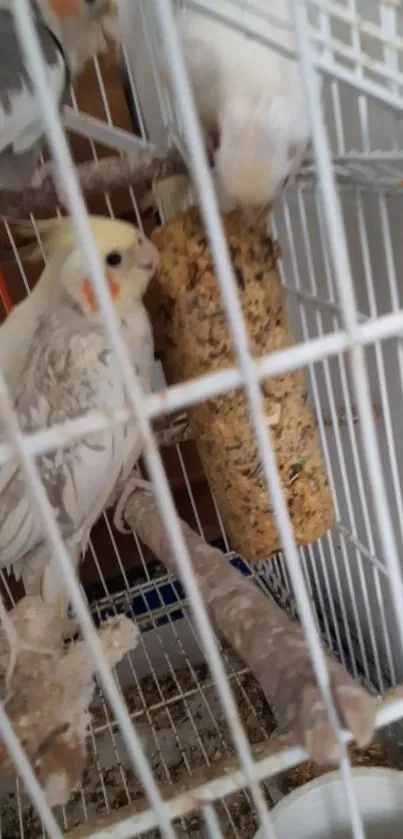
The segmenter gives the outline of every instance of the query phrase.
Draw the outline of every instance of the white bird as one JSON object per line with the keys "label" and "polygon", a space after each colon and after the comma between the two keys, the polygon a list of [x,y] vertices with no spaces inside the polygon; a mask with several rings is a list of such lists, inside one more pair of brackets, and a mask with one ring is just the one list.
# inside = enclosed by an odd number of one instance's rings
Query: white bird
{"label": "white bird", "polygon": [[[116,372],[113,356],[82,255],[75,243],[69,219],[38,222],[48,263],[32,294],[18,305],[0,329],[0,364],[11,391],[20,426],[26,434],[97,410],[108,414],[127,405],[125,387]],[[86,548],[92,527],[104,509],[113,504],[123,491],[123,500],[117,507],[118,524],[125,495],[124,486],[129,479],[129,487],[145,483],[130,476],[142,452],[142,443],[135,420],[129,424],[71,441],[67,447],[39,456],[37,462],[46,491],[75,567]],[[154,354],[152,330],[142,297],[159,264],[158,251],[131,223],[90,216],[91,228],[133,366],[145,391],[151,391]],[[28,595],[41,594],[45,602],[63,606],[62,618],[67,604],[57,564],[50,556],[41,521],[29,498],[23,476],[14,460],[0,466],[0,568],[13,568],[15,574],[22,577]],[[34,260],[39,254],[37,245],[31,255]]]}
{"label": "white bird", "polygon": [[[282,190],[287,181],[300,167],[310,139],[310,129],[298,67],[296,62],[277,53],[269,47],[204,14],[183,7],[177,14],[177,28],[193,92],[207,147],[212,154],[217,182],[217,191],[223,202],[248,208],[266,207]],[[288,0],[256,0],[254,6],[285,21],[289,20]],[[295,49],[292,31],[279,29],[266,19],[261,30],[284,46]],[[241,23],[249,24],[253,17],[251,12],[240,10]],[[163,79],[170,85],[167,65],[162,68]],[[217,0],[216,8],[218,12],[228,4],[223,0]]]}

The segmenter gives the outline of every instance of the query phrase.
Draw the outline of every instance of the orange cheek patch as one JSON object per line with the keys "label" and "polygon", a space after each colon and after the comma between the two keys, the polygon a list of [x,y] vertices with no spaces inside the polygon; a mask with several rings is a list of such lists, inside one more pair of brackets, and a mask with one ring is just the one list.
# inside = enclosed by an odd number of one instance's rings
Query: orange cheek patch
{"label": "orange cheek patch", "polygon": [[72,16],[76,15],[78,10],[78,5],[77,0],[48,0],[48,4],[50,9],[58,18],[62,20]]}
{"label": "orange cheek patch", "polygon": [[93,313],[96,310],[97,306],[94,290],[90,281],[88,278],[85,278],[81,285],[81,291],[84,298],[90,309]]}
{"label": "orange cheek patch", "polygon": [[107,271],[105,274],[105,278],[109,288],[112,298],[116,300],[119,295],[120,291],[120,286],[111,273]]}
{"label": "orange cheek patch", "polygon": [[[92,285],[89,279],[85,278],[81,285],[81,292],[91,312],[95,312],[98,307],[95,293]],[[112,298],[116,300],[119,295],[120,291],[119,283],[114,278],[110,272],[106,272],[105,276]]]}

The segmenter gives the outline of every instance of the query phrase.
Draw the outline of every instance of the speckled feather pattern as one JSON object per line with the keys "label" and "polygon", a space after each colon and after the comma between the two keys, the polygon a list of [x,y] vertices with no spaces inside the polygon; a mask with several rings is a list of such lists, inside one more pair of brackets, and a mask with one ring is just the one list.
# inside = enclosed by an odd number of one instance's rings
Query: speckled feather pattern
{"label": "speckled feather pattern", "polygon": [[[23,431],[27,433],[84,415],[91,410],[109,411],[123,407],[126,403],[124,387],[118,376],[99,316],[84,317],[71,306],[66,297],[51,314],[47,313],[40,318],[15,393],[15,408]],[[91,528],[108,503],[117,486],[128,476],[141,453],[141,445],[134,422],[127,427],[123,426],[75,441],[62,450],[51,452],[38,458],[41,477],[63,535],[74,556],[85,549]],[[6,567],[22,558],[42,544],[43,537],[41,523],[35,510],[28,501],[23,478],[16,464],[5,464],[0,471],[0,567]],[[122,325],[123,335],[126,339],[143,388],[150,390],[153,361],[153,343],[150,325],[144,307],[138,303],[134,311],[128,312]]]}
{"label": "speckled feather pattern", "polygon": [[[213,267],[207,240],[196,209],[192,208],[170,220],[153,234],[153,240],[163,255],[158,298],[155,305],[155,332],[163,336],[164,363],[170,382],[178,382],[236,364],[232,340]],[[268,496],[246,398],[240,389],[205,401],[190,410],[190,419],[202,460],[213,489],[233,549],[252,561],[265,559],[282,547]],[[333,508],[313,417],[309,407],[302,371],[293,371],[262,382],[262,389],[267,422],[271,431],[286,500],[298,545],[309,543],[323,534],[333,523]],[[264,224],[253,230],[246,228],[241,211],[235,211],[223,219],[238,285],[238,292],[248,332],[251,351],[256,358],[294,343],[288,320],[281,285],[275,268],[278,249],[265,231]]]}

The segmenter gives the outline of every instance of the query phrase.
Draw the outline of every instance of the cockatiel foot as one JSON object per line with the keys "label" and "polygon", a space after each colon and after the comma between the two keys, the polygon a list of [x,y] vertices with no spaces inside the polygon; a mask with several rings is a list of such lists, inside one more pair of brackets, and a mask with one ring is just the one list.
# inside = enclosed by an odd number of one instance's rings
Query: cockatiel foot
{"label": "cockatiel foot", "polygon": [[131,495],[138,489],[142,489],[149,492],[153,492],[153,487],[152,483],[140,478],[136,474],[132,474],[129,478],[125,485],[123,490],[117,502],[113,519],[113,524],[117,531],[123,534],[129,534],[133,531],[125,525],[124,512],[126,504]]}

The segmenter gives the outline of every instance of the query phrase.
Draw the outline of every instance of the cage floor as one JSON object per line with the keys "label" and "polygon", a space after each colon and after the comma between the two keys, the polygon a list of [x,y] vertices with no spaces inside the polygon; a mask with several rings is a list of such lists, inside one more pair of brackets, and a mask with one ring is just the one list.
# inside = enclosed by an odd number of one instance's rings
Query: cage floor
{"label": "cage floor", "polygon": [[[127,706],[136,724],[157,779],[162,783],[171,782],[178,788],[196,771],[206,766],[212,766],[233,753],[230,735],[214,688],[204,663],[176,671],[174,676],[169,675],[161,678],[157,684],[154,676],[145,677],[140,684],[140,691],[129,689],[124,691]],[[99,760],[106,765],[109,757],[112,764],[104,775],[109,807],[114,809],[143,796],[143,792],[131,769],[117,764],[114,758],[110,734],[100,720],[101,714],[94,713],[94,723],[98,730],[98,756],[94,752],[84,780],[84,787],[89,791],[91,807],[98,812],[106,807],[99,770]],[[229,671],[232,686],[242,719],[251,742],[260,742],[274,730],[274,721],[261,690],[250,673],[235,664]],[[225,836],[253,836],[257,828],[247,793],[241,792],[218,804],[217,813]],[[183,821],[181,825],[187,836],[199,836],[202,825],[201,816],[195,815]],[[125,750],[118,744],[120,755]],[[149,836],[157,836],[159,832],[151,832]]]}
{"label": "cage floor", "polygon": [[[191,622],[185,608],[180,619],[175,621],[168,613],[168,622],[159,626],[160,616],[139,621],[142,630],[139,648],[127,657],[116,670],[123,695],[157,779],[164,784],[180,785],[203,767],[211,766],[235,753],[216,691],[206,666]],[[63,830],[69,830],[101,814],[110,812],[142,798],[145,794],[130,765],[119,729],[102,697],[101,689],[97,688],[91,708],[92,718],[88,739],[88,760],[80,788],[73,795],[65,808],[55,810]],[[229,648],[222,647],[223,656],[242,720],[251,743],[258,743],[267,738],[274,729],[274,719],[258,684]],[[26,839],[38,839],[42,834],[41,825],[17,778],[1,789],[1,805],[0,835],[3,839],[20,836]],[[224,835],[248,838],[253,836],[257,828],[247,792],[240,792],[219,803],[216,809]],[[178,835],[203,836],[203,821],[200,815],[193,815],[176,824]],[[159,836],[158,830],[144,834],[151,837]]]}
{"label": "cage floor", "polygon": [[[217,775],[221,772],[220,762],[235,755],[232,740],[185,602],[157,603],[162,599],[161,590],[172,583],[172,578],[160,574],[162,568],[157,566],[153,578],[131,590],[110,595],[94,607],[95,618],[117,610],[135,613],[141,631],[139,647],[118,666],[116,673],[130,716],[135,724],[156,777],[162,785],[172,785],[172,796],[197,771],[217,765]],[[63,830],[68,830],[144,798],[144,792],[131,767],[119,728],[103,698],[101,690],[97,686],[91,708],[92,719],[88,736],[88,759],[80,788],[74,793],[66,807],[56,809],[56,815]],[[242,721],[251,744],[261,743],[271,735],[275,727],[274,719],[258,683],[230,648],[221,644],[221,650]],[[0,788],[0,839],[22,836],[26,839],[38,839],[43,833],[41,825],[18,779],[11,780]],[[257,824],[248,791],[241,791],[216,803],[215,808],[223,836],[250,839],[255,835]],[[327,770],[310,763],[306,763],[283,775],[280,789],[270,781],[264,787],[269,806],[274,805],[273,794],[284,794]],[[393,762],[383,746],[376,743],[364,752],[352,746],[350,754],[353,764],[403,767],[403,761]],[[177,836],[205,837],[202,814],[191,814],[175,824]],[[139,602],[149,597],[151,591],[155,597],[154,610],[141,612]],[[154,830],[142,835],[156,839],[160,831]]]}

